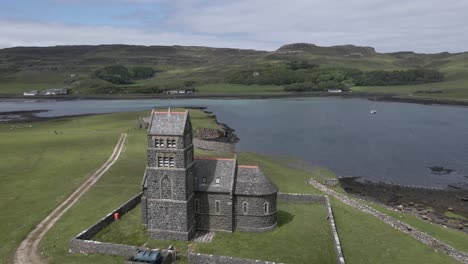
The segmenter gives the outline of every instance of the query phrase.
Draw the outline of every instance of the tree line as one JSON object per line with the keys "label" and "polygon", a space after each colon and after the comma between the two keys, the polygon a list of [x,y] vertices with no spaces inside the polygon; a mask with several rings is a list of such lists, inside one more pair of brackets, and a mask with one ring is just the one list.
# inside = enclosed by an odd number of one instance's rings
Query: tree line
{"label": "tree line", "polygon": [[154,69],[150,67],[139,66],[128,68],[122,65],[112,65],[95,70],[93,75],[97,78],[116,84],[132,84],[134,80],[145,79],[153,77],[155,73]]}
{"label": "tree line", "polygon": [[292,61],[287,63],[273,63],[258,65],[249,69],[244,69],[231,72],[227,77],[225,81],[229,83],[239,84],[278,85],[283,86],[286,91],[325,91],[329,89],[335,89],[348,90],[354,86],[378,86],[401,85],[428,83],[443,81],[444,77],[443,74],[437,71],[428,69],[417,69],[394,71],[363,71],[351,68],[329,67],[324,67],[304,61]]}

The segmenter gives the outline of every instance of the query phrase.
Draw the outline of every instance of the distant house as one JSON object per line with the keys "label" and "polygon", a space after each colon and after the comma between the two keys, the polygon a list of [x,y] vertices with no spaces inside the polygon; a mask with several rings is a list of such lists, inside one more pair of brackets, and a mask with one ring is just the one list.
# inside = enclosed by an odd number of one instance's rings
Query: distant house
{"label": "distant house", "polygon": [[175,89],[165,90],[165,94],[190,94],[194,92],[194,89],[192,88],[189,88],[185,89]]}
{"label": "distant house", "polygon": [[328,89],[328,92],[331,93],[340,93],[343,91],[340,89]]}
{"label": "distant house", "polygon": [[24,91],[23,96],[34,96],[38,95],[38,91],[36,90],[32,90],[32,91],[25,92]]}
{"label": "distant house", "polygon": [[48,89],[41,92],[42,95],[67,95],[68,93],[68,89],[62,88],[58,89]]}

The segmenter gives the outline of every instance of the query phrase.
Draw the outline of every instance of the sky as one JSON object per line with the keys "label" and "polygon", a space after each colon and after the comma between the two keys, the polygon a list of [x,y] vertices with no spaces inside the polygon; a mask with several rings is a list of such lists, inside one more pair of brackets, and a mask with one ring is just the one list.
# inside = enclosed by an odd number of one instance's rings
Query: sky
{"label": "sky", "polygon": [[325,46],[352,44],[360,46],[371,46],[380,52],[413,51],[422,53],[453,52],[468,51],[468,0],[290,0],[286,1],[268,0],[57,0],[0,0],[0,48],[19,46],[87,45],[106,44],[167,45],[185,45],[239,48],[263,50],[275,50],[284,44],[301,42]]}

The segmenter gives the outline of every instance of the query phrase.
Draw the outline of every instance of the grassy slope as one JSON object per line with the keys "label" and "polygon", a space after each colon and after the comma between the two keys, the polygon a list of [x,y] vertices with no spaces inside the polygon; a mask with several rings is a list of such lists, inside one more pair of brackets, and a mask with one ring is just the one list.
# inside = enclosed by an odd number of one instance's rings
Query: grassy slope
{"label": "grassy slope", "polygon": [[[336,52],[331,48],[315,48],[301,53],[287,52],[264,52],[243,50],[182,47],[142,47],[118,45],[114,46],[76,47],[66,47],[31,49],[8,49],[0,50],[0,94],[9,94],[20,93],[26,90],[65,86],[64,82],[70,79],[69,73],[77,73],[79,82],[69,86],[80,93],[92,93],[97,87],[107,87],[112,84],[90,78],[92,72],[97,68],[113,64],[136,65],[151,66],[159,71],[154,78],[138,81],[133,85],[128,86],[127,92],[131,93],[139,87],[179,87],[186,81],[195,81],[201,93],[225,93],[229,94],[244,93],[255,93],[266,94],[280,91],[281,87],[267,86],[223,85],[226,74],[235,69],[247,69],[259,63],[276,63],[288,60],[307,60],[325,67],[330,66],[358,68],[362,70],[400,70],[423,67],[439,70],[446,74],[446,81],[432,84],[379,87],[354,87],[354,91],[400,94],[404,96],[431,98],[468,99],[468,53],[446,55],[442,54],[387,54],[377,53],[371,56],[354,57],[343,51]],[[414,93],[418,91],[432,91],[439,90],[444,93]],[[1,70],[3,69],[16,68],[18,72]]]}
{"label": "grassy slope", "polygon": [[[380,205],[370,202],[365,203],[382,212],[411,225],[415,228],[419,230],[427,233],[459,250],[468,252],[468,236],[463,232],[430,223],[412,215],[390,210]],[[276,157],[271,160],[289,167],[298,167],[302,170],[309,173],[309,178],[311,177],[320,182],[322,182],[324,177],[329,178],[336,178],[336,175],[331,171],[325,168],[312,168],[298,160],[285,158],[279,159]],[[343,194],[348,194],[338,185],[333,187],[329,186],[327,187]]]}
{"label": "grassy slope", "polygon": [[[41,245],[44,253],[52,263],[120,263],[122,259],[105,256],[69,255],[68,244],[69,239],[129,198],[138,191],[145,164],[145,151],[144,130],[134,130],[129,132],[128,143],[120,159],[111,169],[57,224],[46,236]],[[416,263],[452,263],[451,259],[416,241],[407,235],[400,233],[384,225],[376,219],[358,212],[333,200],[338,226],[348,263],[407,263],[406,259],[412,259]],[[40,132],[58,130],[65,130],[64,136],[73,132],[76,137],[83,136],[73,150],[94,135],[100,139],[85,146],[88,151],[84,152],[94,160],[95,166],[79,175],[75,174],[63,181],[70,185],[84,181],[84,176],[98,166],[109,154],[104,155],[99,162],[95,155],[105,148],[100,143],[110,134],[114,137],[107,147],[109,152],[116,140],[119,132],[133,126],[137,113],[115,114],[76,118],[65,121],[53,121],[39,124],[33,123],[33,128]],[[277,161],[250,153],[240,155],[241,164],[259,164],[283,192],[317,193],[319,192],[304,183],[313,173],[309,171],[287,168],[280,165]],[[59,189],[41,193],[35,200],[43,198],[43,203],[49,205],[49,211],[64,198],[65,189]],[[27,230],[23,230],[22,234],[14,234],[2,243],[2,261],[6,260]],[[28,214],[5,222],[24,223],[27,217],[38,217],[31,221],[29,230],[40,218],[40,211],[35,209],[41,205],[35,204]],[[2,190],[2,195],[10,193],[9,198],[20,188],[15,182],[17,177],[7,177],[2,174],[2,183],[11,183],[6,190]],[[26,153],[21,151],[12,156],[18,160],[15,166],[9,165],[13,174],[17,175],[18,167],[22,167]],[[75,165],[69,164],[57,174],[63,175],[75,167],[83,168],[87,162],[74,158]],[[32,140],[26,144],[34,149],[40,149],[41,137],[29,136],[31,130],[23,133]],[[12,141],[9,152],[22,146],[21,140]],[[48,175],[38,175],[32,183],[47,181]],[[54,198],[59,197],[55,202],[41,197],[57,191]],[[60,185],[61,177],[46,186]],[[9,133],[8,127],[2,125],[1,133]],[[3,232],[11,235],[13,231],[4,228]],[[16,208],[9,213],[16,215]],[[359,254],[365,249],[366,255]],[[68,159],[62,154],[60,159]],[[389,258],[380,259],[388,254]],[[73,156],[70,152],[65,156]],[[42,127],[42,130],[34,126]],[[53,171],[48,169],[49,174]],[[11,164],[6,162],[0,164]],[[42,217],[47,213],[43,212]],[[30,197],[29,202],[33,201]]]}
{"label": "grassy slope", "polygon": [[[82,119],[62,120],[58,121],[16,125],[21,128],[10,129],[11,125],[0,125],[0,181],[0,224],[0,262],[7,262],[14,249],[31,229],[50,212],[68,195],[94,170],[108,158],[119,136],[119,131],[95,131],[104,127],[95,122],[100,117],[90,117]],[[54,130],[63,132],[63,134],[55,135]],[[115,127],[115,122],[109,124]]]}
{"label": "grassy slope", "polygon": [[[332,200],[338,230],[343,246],[345,256],[348,263],[455,263],[455,261],[443,254],[437,252],[417,241],[408,235],[401,233],[386,225],[376,218],[358,211],[333,199]],[[239,156],[243,162],[259,164],[265,172],[283,192],[317,193],[316,190],[305,184],[305,183],[311,176],[320,181],[322,175],[330,173],[328,170],[320,169],[316,169],[312,171],[307,169],[294,169],[285,167],[275,158],[270,158],[250,153]],[[468,236],[460,232],[453,230],[449,231],[442,228],[435,227],[431,229],[438,229],[436,233],[446,238],[447,242],[454,245],[468,244]],[[339,186],[333,189],[345,193]],[[422,222],[416,227],[423,226]]]}

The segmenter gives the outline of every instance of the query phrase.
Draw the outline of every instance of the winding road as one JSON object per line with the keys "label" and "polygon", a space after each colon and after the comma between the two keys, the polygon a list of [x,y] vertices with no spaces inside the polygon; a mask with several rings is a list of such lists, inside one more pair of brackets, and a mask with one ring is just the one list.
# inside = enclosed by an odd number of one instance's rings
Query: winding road
{"label": "winding road", "polygon": [[43,237],[64,214],[91,188],[118,159],[122,151],[128,134],[122,133],[109,159],[97,170],[77,189],[64,201],[55,209],[33,229],[21,243],[15,253],[14,260],[14,264],[43,264],[48,262],[42,258],[39,248],[39,244]]}

